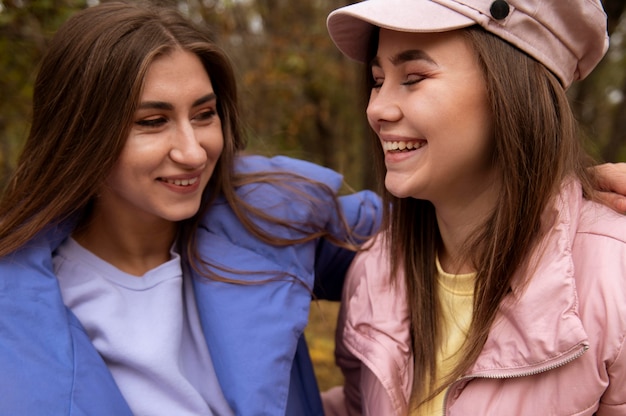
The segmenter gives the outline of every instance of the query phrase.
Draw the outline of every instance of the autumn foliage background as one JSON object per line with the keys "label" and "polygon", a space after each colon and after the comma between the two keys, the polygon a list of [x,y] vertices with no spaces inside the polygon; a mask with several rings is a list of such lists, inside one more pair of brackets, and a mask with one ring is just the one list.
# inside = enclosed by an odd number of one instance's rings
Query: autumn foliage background
{"label": "autumn foliage background", "polygon": [[[269,154],[284,154],[310,160],[342,172],[352,189],[376,188],[370,156],[372,152],[364,116],[365,100],[360,85],[365,72],[359,65],[346,59],[336,50],[326,32],[325,19],[330,10],[352,2],[343,0],[159,0],[154,2],[176,7],[196,21],[212,27],[217,40],[235,62],[250,152]],[[98,3],[98,0],[0,0],[0,190],[4,187],[28,130],[32,86],[38,63],[52,34],[67,17],[77,10]],[[608,54],[590,77],[570,88],[568,93],[574,110],[582,126],[582,134],[591,152],[600,161],[626,161],[626,38],[626,0],[603,0],[608,17],[611,46]],[[315,301],[312,305],[310,323],[307,334],[321,389],[341,383],[341,376],[334,367],[333,340],[337,304]]]}

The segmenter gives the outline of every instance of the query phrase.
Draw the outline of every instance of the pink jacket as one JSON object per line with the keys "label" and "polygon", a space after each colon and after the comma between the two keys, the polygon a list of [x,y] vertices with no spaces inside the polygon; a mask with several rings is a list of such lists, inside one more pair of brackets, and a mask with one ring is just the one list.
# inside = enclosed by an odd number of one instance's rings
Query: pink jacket
{"label": "pink jacket", "polygon": [[[445,415],[626,415],[626,218],[582,198],[579,186],[572,184],[565,187],[550,214],[557,216],[556,224],[546,238],[544,255],[538,258],[538,265],[520,299],[508,299],[503,305],[481,354],[468,373],[449,388],[445,402]],[[407,415],[409,395],[413,375],[407,307],[403,294],[404,284],[390,285],[386,254],[379,240],[371,249],[357,256],[347,277],[337,333],[336,359],[345,376],[345,386],[332,389],[323,396],[327,416],[343,415],[402,416]]]}

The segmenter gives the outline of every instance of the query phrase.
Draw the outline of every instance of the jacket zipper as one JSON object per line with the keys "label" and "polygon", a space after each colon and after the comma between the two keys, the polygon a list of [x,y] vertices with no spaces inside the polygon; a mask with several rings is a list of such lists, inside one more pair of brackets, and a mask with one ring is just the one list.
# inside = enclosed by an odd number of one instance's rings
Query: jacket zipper
{"label": "jacket zipper", "polygon": [[449,393],[455,385],[465,380],[476,378],[495,379],[504,379],[531,376],[558,368],[567,364],[582,356],[589,348],[589,344],[585,342],[579,344],[579,348],[564,356],[554,363],[542,366],[532,370],[520,372],[512,372],[505,374],[488,374],[474,375],[470,374],[462,377],[449,386],[444,395],[443,406],[443,416],[446,416],[447,402]]}

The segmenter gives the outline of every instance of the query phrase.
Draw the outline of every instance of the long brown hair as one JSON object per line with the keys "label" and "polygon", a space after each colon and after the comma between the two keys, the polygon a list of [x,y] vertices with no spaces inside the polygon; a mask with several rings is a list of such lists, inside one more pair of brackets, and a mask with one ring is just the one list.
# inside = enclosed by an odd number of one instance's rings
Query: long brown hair
{"label": "long brown hair", "polygon": [[[224,147],[204,194],[200,209],[195,216],[180,223],[178,244],[182,254],[194,262],[200,262],[195,243],[195,232],[201,217],[218,195],[222,195],[238,217],[249,230],[264,241],[280,245],[310,240],[327,234],[322,230],[314,230],[273,217],[246,204],[237,197],[236,187],[252,180],[286,182],[280,175],[257,175],[253,178],[233,173],[236,155],[246,147],[241,129],[235,76],[229,58],[217,45],[207,27],[197,26],[173,9],[140,2],[109,2],[75,13],[56,33],[42,62],[34,87],[32,126],[16,169],[0,203],[0,257],[17,250],[50,224],[58,224],[69,219],[88,215],[93,198],[118,159],[129,133],[148,68],[156,58],[175,49],[190,51],[198,56],[209,74],[218,99],[217,109],[222,122]],[[280,226],[303,231],[300,238],[289,240],[274,237],[257,226],[253,218],[269,220]],[[338,206],[330,189],[326,188],[328,197]],[[292,180],[306,180],[292,176]]]}
{"label": "long brown hair", "polygon": [[[592,180],[586,168],[592,163],[583,150],[577,133],[576,124],[564,90],[556,77],[540,63],[506,42],[476,26],[464,30],[464,34],[475,52],[486,82],[495,140],[493,163],[501,173],[502,188],[492,213],[464,245],[463,258],[473,264],[477,271],[475,283],[472,321],[461,359],[454,370],[446,377],[436,374],[436,353],[442,337],[439,324],[440,310],[437,291],[435,258],[441,242],[434,206],[428,201],[409,198],[399,199],[383,189],[384,209],[383,229],[389,230],[386,240],[391,253],[402,253],[397,256],[390,256],[392,279],[403,272],[407,287],[406,298],[409,304],[415,375],[412,388],[411,405],[415,407],[439,393],[464,374],[476,360],[484,345],[501,303],[505,297],[518,295],[514,289],[521,287],[515,279],[523,270],[546,225],[542,223],[542,214],[567,177],[577,177],[588,195]],[[384,173],[384,155],[379,149],[375,154],[377,168]],[[377,34],[373,35],[370,47],[370,58],[374,56],[377,46]]]}

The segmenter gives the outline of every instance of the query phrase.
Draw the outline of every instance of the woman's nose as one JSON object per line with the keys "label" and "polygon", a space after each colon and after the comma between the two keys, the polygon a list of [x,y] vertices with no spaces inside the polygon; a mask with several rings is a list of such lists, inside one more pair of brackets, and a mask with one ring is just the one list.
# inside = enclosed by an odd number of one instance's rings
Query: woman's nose
{"label": "woman's nose", "polygon": [[177,163],[195,168],[203,165],[207,160],[207,155],[206,151],[201,144],[194,128],[190,123],[185,125],[181,126],[176,130],[175,135],[170,152],[170,158]]}
{"label": "woman's nose", "polygon": [[384,87],[384,86],[376,90],[372,90],[366,112],[370,124],[388,121],[396,121],[401,118],[402,113],[396,94],[390,89]]}

